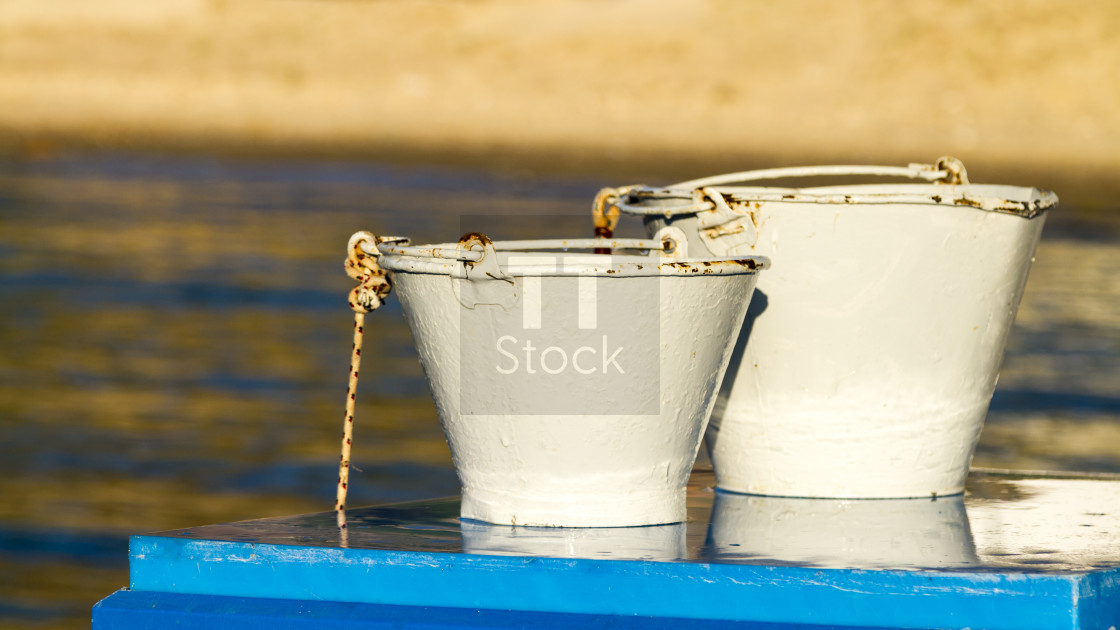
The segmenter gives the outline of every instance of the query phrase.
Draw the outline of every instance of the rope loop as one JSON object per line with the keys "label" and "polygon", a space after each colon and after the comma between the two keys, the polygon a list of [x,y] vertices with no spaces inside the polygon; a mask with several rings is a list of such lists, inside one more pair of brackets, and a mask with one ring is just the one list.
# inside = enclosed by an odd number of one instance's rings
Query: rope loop
{"label": "rope loop", "polygon": [[632,185],[613,188],[609,187],[601,189],[593,201],[592,215],[595,229],[595,238],[612,238],[620,218],[620,209],[618,205],[622,196],[637,186]]}
{"label": "rope loop", "polygon": [[[602,188],[594,199],[592,211],[595,238],[611,239],[620,218],[620,212],[619,203],[622,196],[635,186],[624,186],[616,188]],[[593,251],[598,254],[610,254],[610,248],[597,248]]]}
{"label": "rope loop", "polygon": [[[355,312],[366,313],[375,310],[381,306],[391,292],[391,282],[383,269],[378,266],[376,245],[384,240],[365,231],[359,231],[352,235],[349,241],[347,255],[344,265],[347,275],[359,283],[350,293],[348,300],[349,305]],[[368,243],[368,248],[362,245]]]}

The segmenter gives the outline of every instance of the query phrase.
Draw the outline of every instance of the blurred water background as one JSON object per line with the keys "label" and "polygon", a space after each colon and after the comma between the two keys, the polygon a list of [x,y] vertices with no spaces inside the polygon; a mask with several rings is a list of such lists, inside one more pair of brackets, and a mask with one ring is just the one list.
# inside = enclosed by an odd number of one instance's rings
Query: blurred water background
{"label": "blurred water background", "polygon": [[[664,183],[740,168],[831,163],[902,163],[952,154],[968,163],[973,181],[1055,188],[1064,202],[1047,222],[974,465],[1023,469],[1120,471],[1120,220],[1115,173],[1120,169],[1120,4],[1086,0],[929,1],[603,0],[356,1],[352,0],[0,0],[0,628],[88,627],[92,603],[127,584],[128,534],[329,509],[333,501],[352,317],[344,299],[352,284],[341,268],[347,237],[357,229],[408,235],[419,241],[450,240],[470,228],[504,239],[587,235],[591,197],[605,184]],[[453,494],[458,489],[437,419],[396,300],[371,317],[359,392],[351,505]]]}
{"label": "blurred water background", "polygon": [[[631,183],[606,174],[577,176],[335,161],[273,161],[157,154],[98,152],[0,158],[0,567],[0,627],[82,627],[94,602],[126,584],[128,534],[329,509],[333,501],[352,317],[344,299],[351,286],[341,267],[347,237],[357,229],[412,236],[418,242],[452,240],[470,226],[504,239],[588,234],[590,200],[601,186]],[[1049,215],[974,465],[1001,468],[1120,472],[1120,214],[1099,203],[1090,208],[1064,205]],[[351,505],[454,495],[458,484],[399,305],[393,298],[370,322],[359,394]]]}

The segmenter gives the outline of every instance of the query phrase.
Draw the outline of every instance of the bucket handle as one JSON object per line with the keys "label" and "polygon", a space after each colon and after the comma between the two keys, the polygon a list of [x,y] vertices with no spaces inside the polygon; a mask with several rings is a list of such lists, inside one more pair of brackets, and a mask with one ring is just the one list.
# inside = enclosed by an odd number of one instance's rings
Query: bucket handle
{"label": "bucket handle", "polygon": [[[686,181],[662,188],[642,186],[631,186],[601,191],[593,208],[597,234],[613,232],[619,212],[636,215],[656,215],[693,214],[713,209],[716,205],[710,200],[720,192],[718,186],[783,178],[826,176],[879,176],[902,177],[952,185],[965,185],[969,183],[966,169],[961,161],[950,156],[943,156],[934,164],[913,163],[903,167],[864,165],[834,165],[778,168],[748,171],[719,175]],[[649,205],[638,202],[650,199],[680,199],[681,205]]]}
{"label": "bucket handle", "polygon": [[[673,244],[651,239],[628,239],[584,238],[578,239],[525,240],[494,241],[490,244],[495,249],[506,251],[558,250],[579,249],[605,249],[609,252],[615,250],[661,251],[667,254],[672,254]],[[486,254],[485,249],[465,249],[453,244],[430,246],[409,246],[406,239],[392,241],[383,241],[373,245],[364,241],[361,245],[363,251],[368,254],[392,255],[442,259],[476,263],[482,260]]]}
{"label": "bucket handle", "polygon": [[864,165],[836,165],[780,168],[747,171],[713,176],[682,182],[668,187],[674,189],[694,189],[738,183],[784,178],[822,176],[853,176],[857,175],[902,177],[949,184],[968,184],[967,172],[962,162],[950,156],[942,156],[934,165],[913,163],[903,167]]}

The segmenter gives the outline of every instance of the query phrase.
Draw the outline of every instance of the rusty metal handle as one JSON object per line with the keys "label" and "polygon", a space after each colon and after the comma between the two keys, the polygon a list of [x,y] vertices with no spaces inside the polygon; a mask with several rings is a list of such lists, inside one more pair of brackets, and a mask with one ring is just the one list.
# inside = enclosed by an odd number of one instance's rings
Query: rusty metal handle
{"label": "rusty metal handle", "polygon": [[[527,240],[493,241],[492,245],[496,250],[509,251],[565,250],[577,249],[638,250],[664,251],[668,246],[659,240],[641,239],[626,239],[579,238],[573,239]],[[463,249],[451,243],[421,246],[407,246],[407,239],[394,237],[394,240],[383,239],[375,245],[361,243],[362,251],[373,254],[454,260],[466,262],[480,262],[484,257],[484,252],[476,249]]]}
{"label": "rusty metal handle", "polygon": [[682,182],[668,187],[674,189],[694,189],[731,184],[782,178],[824,176],[847,176],[858,175],[904,177],[932,182],[942,181],[948,183],[967,183],[967,176],[963,166],[959,160],[948,156],[940,158],[935,164],[911,164],[905,167],[861,165],[836,165],[780,168],[749,171],[719,175]]}
{"label": "rusty metal handle", "polygon": [[[727,184],[751,182],[782,178],[825,176],[852,176],[857,175],[899,177],[950,184],[968,184],[967,172],[960,160],[946,155],[933,164],[913,164],[903,167],[864,165],[832,165],[767,169],[724,174],[677,183],[665,188],[643,187],[630,187],[614,204],[623,213],[635,215],[655,215],[694,214],[718,208],[722,195],[738,192],[734,187],[722,187]],[[654,200],[665,201],[680,201],[677,205],[643,203]]]}

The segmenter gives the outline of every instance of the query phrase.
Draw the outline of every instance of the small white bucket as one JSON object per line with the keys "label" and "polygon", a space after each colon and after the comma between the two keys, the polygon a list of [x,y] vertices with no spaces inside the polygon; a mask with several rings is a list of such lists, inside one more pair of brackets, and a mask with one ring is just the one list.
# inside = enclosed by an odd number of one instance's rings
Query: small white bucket
{"label": "small white bucket", "polygon": [[[685,486],[759,271],[769,263],[762,257],[687,259],[663,256],[660,242],[608,240],[491,242],[482,235],[468,235],[458,244],[412,247],[393,242],[379,245],[381,267],[388,271],[407,318],[434,398],[462,486],[462,517],[496,524],[581,527],[635,526],[679,522],[685,518]],[[592,248],[635,249],[631,255],[606,255],[567,251]]]}
{"label": "small white bucket", "polygon": [[[650,235],[686,239],[692,251],[717,256],[764,255],[773,259],[773,268],[762,276],[707,433],[707,442],[719,487],[728,491],[781,496],[856,498],[894,498],[962,493],[970,462],[997,379],[1002,356],[1042,228],[1045,211],[1057,203],[1055,194],[1030,188],[969,184],[962,165],[945,157],[935,166],[912,165],[904,168],[847,166],[781,169],[732,174],[687,182],[664,189],[642,188],[621,189],[615,205],[624,213],[644,216]],[[729,187],[728,183],[808,175],[899,175],[927,180],[919,184],[829,186],[813,188]]]}
{"label": "small white bucket", "polygon": [[864,501],[770,497],[717,492],[705,547],[707,556],[723,561],[767,559],[828,568],[945,568],[975,565],[978,561],[962,496],[886,501]]}

